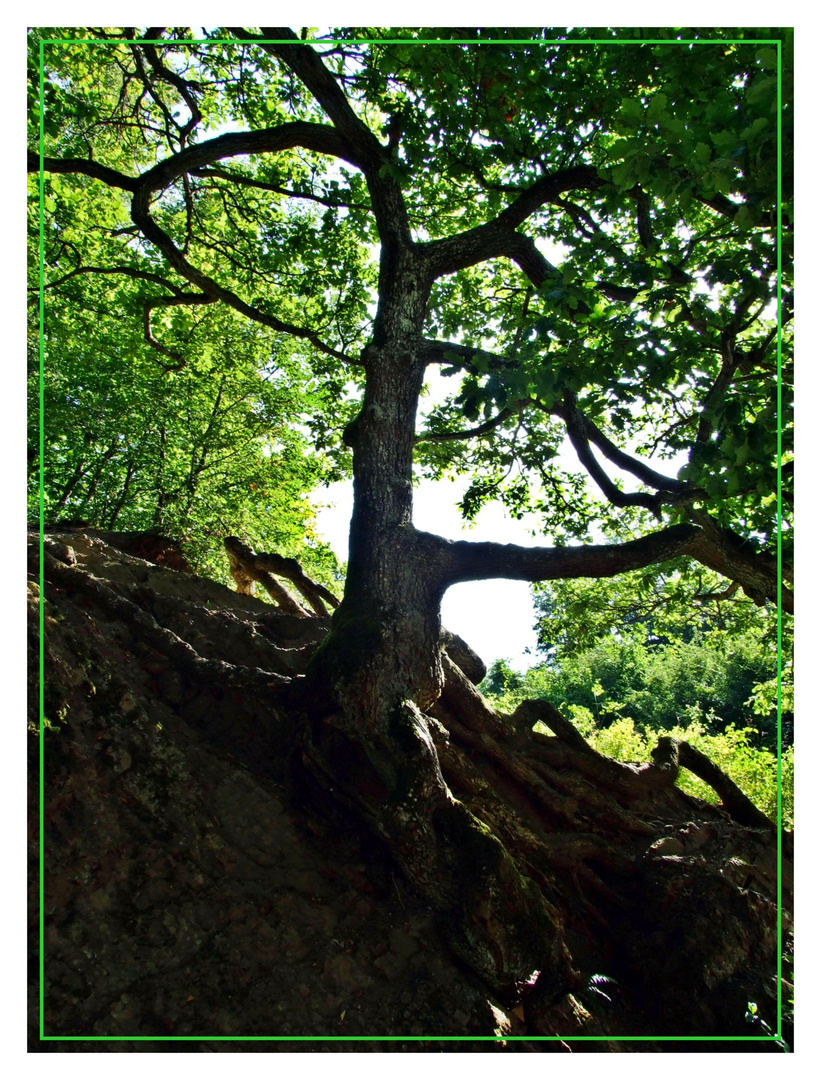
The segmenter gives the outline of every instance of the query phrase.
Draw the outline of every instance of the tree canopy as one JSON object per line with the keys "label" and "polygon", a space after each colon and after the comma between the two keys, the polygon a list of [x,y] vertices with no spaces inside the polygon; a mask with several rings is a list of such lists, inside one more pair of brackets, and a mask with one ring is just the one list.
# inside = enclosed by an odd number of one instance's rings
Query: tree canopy
{"label": "tree canopy", "polygon": [[[425,251],[433,283],[425,314],[424,359],[450,377],[454,390],[417,433],[417,461],[433,476],[458,468],[475,475],[463,505],[470,516],[489,498],[501,497],[515,515],[534,509],[559,543],[605,534],[620,539],[647,533],[655,522],[696,521],[711,538],[713,568],[732,577],[763,548],[774,558],[777,536],[777,224],[782,223],[782,318],[789,325],[790,209],[779,218],[776,48],[742,40],[772,37],[769,31],[722,32],[695,44],[607,41],[605,32],[586,31],[565,45],[557,31],[481,31],[475,44],[418,44],[425,31],[337,30],[331,43],[308,47],[232,42],[263,35],[239,30],[209,31],[216,42],[175,46],[162,41],[193,36],[181,28],[152,32],[158,44],[137,44],[137,31],[32,32],[31,170],[38,171],[38,37],[110,39],[107,44],[49,44],[44,51],[45,280],[47,349],[64,379],[86,349],[121,373],[108,384],[123,389],[146,354],[167,374],[154,393],[170,398],[191,372],[225,378],[225,363],[238,364],[237,336],[260,370],[275,371],[292,421],[309,419],[320,441],[338,444],[344,419],[334,407],[361,382],[361,351],[371,332],[380,236],[384,263],[389,208],[367,191],[374,183],[401,201],[403,227]],[[788,414],[790,370],[787,328],[782,341],[782,512],[789,509],[791,474]],[[47,397],[46,415],[62,433],[94,430],[97,459],[112,447],[92,417],[68,417]],[[58,508],[81,461],[52,457],[60,478]],[[583,468],[573,475],[557,463],[557,450],[567,437]],[[374,180],[363,176],[364,124],[370,127],[368,155],[383,147]],[[305,387],[314,376],[314,398],[293,390],[296,364]],[[768,593],[749,565],[745,577],[757,599]],[[789,131],[789,94],[781,94],[785,136]],[[789,154],[780,181],[788,206]],[[789,531],[781,534],[785,565],[791,552]],[[592,477],[602,496],[592,497],[583,477]]]}

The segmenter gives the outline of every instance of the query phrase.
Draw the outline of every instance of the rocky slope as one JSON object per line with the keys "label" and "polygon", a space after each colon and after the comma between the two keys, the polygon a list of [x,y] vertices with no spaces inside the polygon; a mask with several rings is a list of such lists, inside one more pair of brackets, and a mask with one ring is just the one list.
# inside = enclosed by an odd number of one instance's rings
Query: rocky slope
{"label": "rocky slope", "polygon": [[[530,1041],[536,1036],[610,1035],[614,1041],[571,1044],[578,1050],[670,1050],[670,1044],[617,1042],[614,1035],[643,1032],[636,996],[608,994],[604,1013],[594,983],[555,1002],[500,1001],[443,947],[434,913],[410,892],[381,848],[303,784],[293,762],[296,725],[284,692],[327,632],[327,619],[286,614],[266,602],[192,575],[173,548],[137,546],[124,535],[74,530],[49,532],[44,541],[44,736],[38,738],[39,537],[30,535],[30,908],[31,914],[30,1049],[37,1052],[442,1050],[511,1052],[568,1051],[563,1041]],[[730,852],[728,815],[704,807],[701,821],[659,835],[653,880],[637,903],[665,903],[683,888],[719,938],[701,943],[713,958],[712,987],[733,1005],[753,992],[771,1004],[775,995],[767,972],[773,949],[773,844],[761,830],[733,826]],[[677,981],[705,977],[697,946],[669,946],[676,929],[648,916],[648,946],[678,956],[668,971]],[[717,918],[708,911],[715,899],[685,865],[708,840],[725,850],[724,898]],[[44,1032],[60,1041],[40,1041],[38,939],[39,753],[44,776]],[[438,714],[458,732],[459,694],[451,692]],[[451,652],[468,669],[472,659],[454,643]],[[675,1049],[716,1049],[714,1044],[690,1044]],[[749,968],[747,982],[739,971],[739,956]],[[721,917],[736,905],[735,923]]]}

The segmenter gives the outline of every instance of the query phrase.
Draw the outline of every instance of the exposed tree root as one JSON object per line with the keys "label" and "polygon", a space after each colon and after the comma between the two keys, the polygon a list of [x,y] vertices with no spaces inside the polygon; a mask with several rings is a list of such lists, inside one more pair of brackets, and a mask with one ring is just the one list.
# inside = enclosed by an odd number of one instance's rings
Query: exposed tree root
{"label": "exposed tree root", "polygon": [[[745,1002],[752,1000],[775,1019],[779,885],[784,929],[789,929],[792,836],[783,836],[780,868],[776,828],[717,766],[685,742],[661,738],[649,764],[617,763],[593,750],[574,726],[546,701],[524,702],[511,717],[500,714],[485,701],[452,657],[459,655],[478,677],[482,665],[452,636],[443,635],[444,691],[426,713],[407,701],[368,732],[342,709],[332,714],[311,710],[310,684],[287,657],[306,656],[326,631],[327,621],[275,613],[242,617],[200,610],[198,626],[185,616],[185,605],[162,597],[147,584],[104,582],[76,564],[71,548],[56,536],[47,547],[43,568],[48,585],[132,629],[137,652],[155,673],[157,692],[201,732],[265,772],[287,738],[328,809],[367,828],[387,846],[399,867],[439,914],[444,935],[456,953],[514,1007],[519,1000],[530,1033],[557,1035],[744,1035]],[[680,768],[688,768],[710,785],[722,801],[718,807],[687,795],[674,785]],[[309,644],[296,651],[267,640],[276,623]],[[203,616],[220,621],[222,633],[203,638]],[[214,656],[222,640],[231,661]],[[267,709],[269,735],[258,718]],[[253,663],[237,663],[242,653],[254,656]],[[554,735],[533,730],[538,721]]]}
{"label": "exposed tree root", "polygon": [[288,613],[304,616],[308,614],[275,579],[272,575],[283,577],[292,583],[308,603],[314,614],[322,618],[329,614],[328,607],[333,609],[339,606],[339,600],[322,585],[313,581],[305,575],[297,560],[272,553],[256,553],[236,537],[226,537],[224,543],[231,571],[239,592],[253,595],[253,582],[259,582],[264,586],[274,601]]}

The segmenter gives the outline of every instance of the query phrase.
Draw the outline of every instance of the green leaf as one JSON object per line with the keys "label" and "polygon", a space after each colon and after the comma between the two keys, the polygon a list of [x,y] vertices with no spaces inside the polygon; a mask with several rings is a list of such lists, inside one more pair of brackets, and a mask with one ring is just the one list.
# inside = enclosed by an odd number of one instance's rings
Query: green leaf
{"label": "green leaf", "polygon": [[666,110],[668,102],[667,95],[662,92],[656,92],[651,99],[647,111],[647,118],[649,122],[657,123],[663,120],[666,116]]}
{"label": "green leaf", "polygon": [[777,70],[778,56],[776,49],[771,47],[760,47],[755,54],[756,59],[765,69],[773,71]]}
{"label": "green leaf", "polygon": [[710,161],[711,153],[709,146],[703,142],[698,142],[695,147],[694,154],[699,165],[704,166]]}

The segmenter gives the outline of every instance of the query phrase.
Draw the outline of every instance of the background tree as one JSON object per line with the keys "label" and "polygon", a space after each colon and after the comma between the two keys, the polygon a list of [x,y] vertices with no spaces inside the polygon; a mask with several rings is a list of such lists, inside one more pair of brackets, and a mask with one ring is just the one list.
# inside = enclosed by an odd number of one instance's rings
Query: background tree
{"label": "background tree", "polygon": [[[45,456],[43,483],[45,521],[84,520],[101,529],[159,530],[183,541],[190,562],[198,571],[228,582],[222,539],[239,531],[255,546],[300,558],[309,572],[330,584],[339,580],[338,562],[327,544],[317,538],[309,492],[321,483],[345,476],[345,465],[316,450],[307,430],[293,424],[294,413],[323,410],[325,424],[340,413],[333,386],[313,385],[303,360],[277,343],[267,329],[210,310],[185,331],[192,358],[172,380],[162,377],[132,315],[137,302],[129,277],[118,290],[100,276],[78,296],[66,286],[60,289],[60,304],[50,310],[44,341],[50,360],[44,372],[43,401]],[[39,432],[32,425],[29,456],[29,521],[39,515]],[[30,416],[38,417],[40,387],[35,356],[29,383]]]}
{"label": "background tree", "polygon": [[[583,789],[578,817],[528,764],[538,740],[529,707],[503,724],[442,656],[439,605],[446,588],[466,580],[604,578],[686,557],[725,577],[755,602],[790,606],[788,533],[776,491],[779,464],[788,506],[792,461],[777,412],[777,300],[788,322],[789,294],[779,279],[775,230],[780,222],[787,256],[791,221],[777,201],[789,193],[787,161],[779,190],[778,128],[789,131],[789,93],[779,96],[776,48],[756,43],[770,31],[709,32],[717,40],[653,43],[601,44],[616,31],[581,33],[595,43],[565,43],[557,30],[452,31],[476,43],[419,45],[425,31],[341,30],[319,43],[284,28],[220,28],[208,44],[173,44],[189,30],[156,28],[73,32],[109,43],[48,45],[42,158],[35,110],[28,169],[46,173],[46,289],[51,299],[67,275],[119,274],[141,283],[134,312],[168,379],[182,379],[197,361],[189,339],[193,315],[214,305],[295,343],[316,376],[363,389],[342,441],[352,452],[354,503],[344,598],[297,694],[305,719],[299,758],[319,789],[329,789],[381,838],[415,886],[442,912],[452,947],[495,987],[523,983],[540,970],[542,993],[556,997],[577,978],[561,892],[556,828],[632,831],[623,812]],[[449,542],[412,527],[413,462],[438,475],[450,469],[475,469],[466,511],[499,494],[514,512],[539,509],[556,547]],[[453,747],[457,739],[479,751],[543,802],[537,826],[500,810]],[[455,381],[452,397],[418,429],[418,400],[430,366]],[[103,225],[94,256],[60,238],[79,213]],[[448,716],[447,687],[472,702],[473,734]],[[556,460],[564,437],[577,453],[583,472],[574,478]],[[593,770],[601,790],[635,783],[597,764]],[[548,713],[553,730],[574,741],[560,716]],[[641,774],[667,778],[672,760]],[[586,493],[585,474],[600,487],[599,502]]]}
{"label": "background tree", "polygon": [[[547,661],[527,675],[543,683],[541,695],[554,702],[581,705],[598,712],[592,686],[603,687],[608,700],[621,703],[636,720],[656,729],[682,722],[695,707],[711,729],[722,722],[759,728],[764,742],[775,751],[778,716],[774,677],[778,664],[779,637],[775,605],[756,606],[736,585],[723,586],[716,575],[700,566],[677,565],[674,560],[662,572],[634,571],[612,582],[582,580],[544,583],[534,588],[539,646]],[[782,635],[783,683],[782,738],[786,746],[792,742],[792,704],[790,682],[792,667],[792,629],[788,619]]]}

